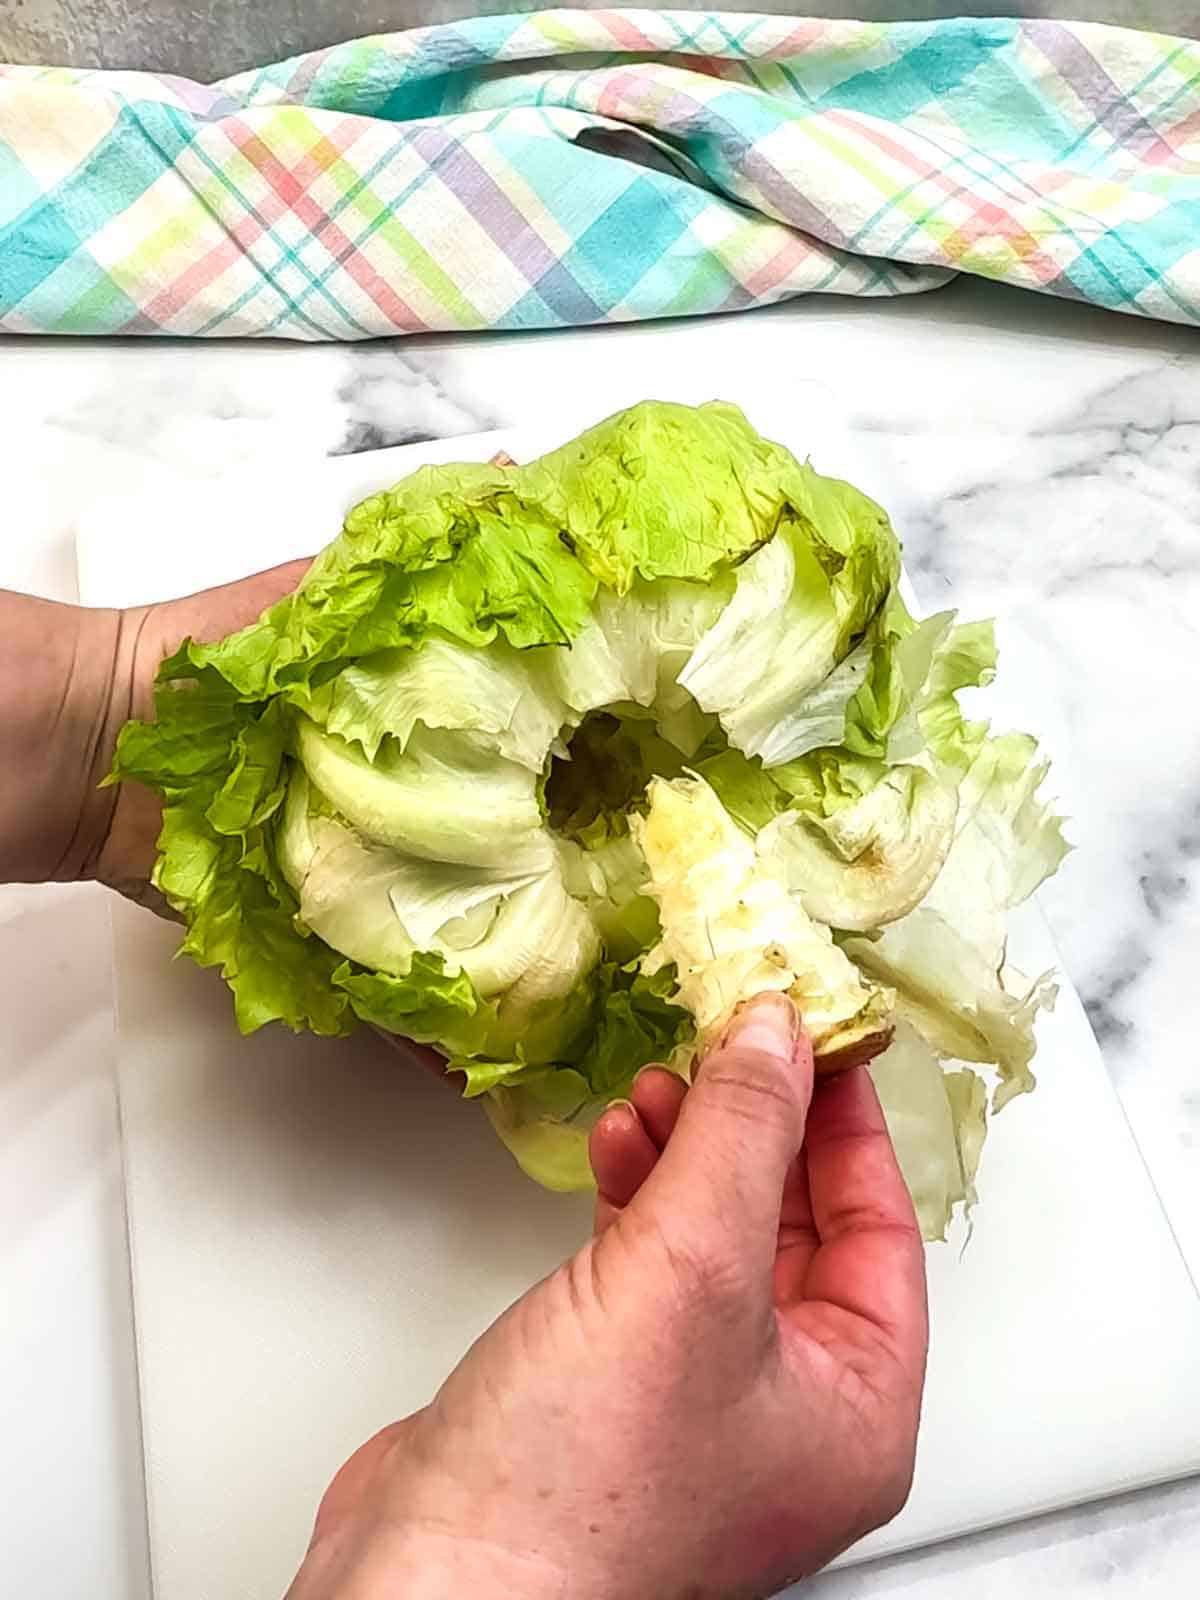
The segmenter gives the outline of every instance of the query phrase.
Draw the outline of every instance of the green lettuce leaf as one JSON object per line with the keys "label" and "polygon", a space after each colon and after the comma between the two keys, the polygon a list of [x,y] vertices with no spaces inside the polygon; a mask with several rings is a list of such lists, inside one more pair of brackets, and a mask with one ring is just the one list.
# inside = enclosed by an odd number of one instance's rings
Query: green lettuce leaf
{"label": "green lettuce leaf", "polygon": [[621,596],[639,579],[703,579],[766,543],[797,493],[822,522],[821,530],[835,545],[850,544],[841,509],[832,517],[827,506],[814,504],[825,481],[799,467],[788,451],[759,437],[736,407],[717,401],[695,408],[664,402],[637,405],[603,422],[521,472],[522,479],[563,525],[568,543],[590,573]]}
{"label": "green lettuce leaf", "polygon": [[449,1052],[468,1054],[485,1048],[496,1023],[496,1006],[483,1000],[465,972],[449,973],[441,955],[418,952],[413,956],[408,972],[400,976],[366,970],[344,961],[334,973],[334,984],[347,998],[356,1018],[419,1043],[435,1044]]}
{"label": "green lettuce leaf", "polygon": [[562,1191],[591,1187],[593,1182],[587,1150],[589,1131],[606,1105],[628,1093],[639,1070],[653,1062],[668,1064],[695,1032],[692,1016],[671,1000],[676,975],[667,969],[650,977],[611,962],[599,970],[592,1002],[594,1011],[579,1039],[582,1047],[571,1065],[548,1069],[501,1062],[454,1059],[450,1069],[466,1073],[468,1096],[486,1095],[485,1106],[493,1127],[526,1173],[547,1188]]}

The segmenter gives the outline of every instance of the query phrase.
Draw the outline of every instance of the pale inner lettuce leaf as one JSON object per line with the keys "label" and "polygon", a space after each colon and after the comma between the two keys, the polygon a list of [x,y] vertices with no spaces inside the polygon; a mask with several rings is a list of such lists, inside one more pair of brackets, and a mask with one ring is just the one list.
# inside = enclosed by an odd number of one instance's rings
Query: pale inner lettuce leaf
{"label": "pale inner lettuce leaf", "polygon": [[697,643],[715,623],[734,590],[732,576],[724,575],[706,584],[682,582],[636,583],[626,596],[603,591],[596,602],[599,623],[615,660],[619,663],[624,692],[613,698],[627,700],[646,708],[653,707],[660,732],[686,755],[693,755],[715,720],[702,712],[690,690],[678,680]]}
{"label": "pale inner lettuce leaf", "polygon": [[607,953],[618,962],[634,961],[659,939],[659,925],[656,905],[646,892],[648,874],[644,857],[629,833],[607,838],[594,848],[586,848],[572,840],[560,840],[558,849],[567,892],[585,904]]}
{"label": "pale inner lettuce leaf", "polygon": [[302,773],[294,776],[280,833],[280,861],[298,900],[299,922],[343,955],[386,974],[406,976],[418,951],[440,955],[446,974],[464,972],[483,998],[520,989],[532,998],[565,993],[599,959],[600,944],[581,905],[566,893],[556,861],[540,874],[489,874],[455,863],[433,863],[366,840],[342,818],[308,809],[308,782]]}
{"label": "pale inner lettuce leaf", "polygon": [[866,679],[874,646],[871,641],[865,640],[857,646],[819,683],[804,696],[794,710],[784,711],[768,737],[754,752],[768,768],[792,761],[816,749],[844,744],[847,732],[847,715],[852,702]]}
{"label": "pale inner lettuce leaf", "polygon": [[522,871],[547,870],[553,859],[553,845],[542,824],[534,775],[526,768],[487,753],[462,733],[415,728],[403,753],[389,751],[370,762],[359,747],[324,731],[299,714],[296,720],[297,753],[316,787],[366,836],[405,852],[432,860]]}
{"label": "pale inner lettuce leaf", "polygon": [[1038,793],[1049,768],[1039,757],[1036,742],[1025,734],[1007,734],[984,740],[959,786],[959,808],[954,844],[926,902],[974,944],[988,964],[999,969],[1005,957],[1007,911],[1024,901],[1059,865],[1069,850],[1058,818]]}
{"label": "pale inner lettuce leaf", "polygon": [[731,743],[745,754],[759,756],[769,767],[805,753],[803,732],[792,733],[787,720],[803,698],[836,668],[885,600],[899,573],[898,550],[885,515],[872,501],[848,485],[818,476],[808,465],[797,467],[790,483],[791,503],[771,542],[740,566],[736,590],[718,621],[700,641],[678,679],[704,710],[716,713]]}
{"label": "pale inner lettuce leaf", "polygon": [[843,930],[867,931],[897,920],[913,909],[930,889],[950,850],[958,800],[954,789],[916,766],[888,768],[862,796],[826,814],[789,809],[766,825],[758,836],[759,857],[776,861],[781,878],[813,919]]}
{"label": "pale inner lettuce leaf", "polygon": [[762,757],[770,765],[777,725],[785,712],[835,667],[838,623],[828,580],[813,551],[795,552],[787,539],[779,536],[741,566],[734,595],[712,628],[701,638],[677,679],[703,710],[717,714],[730,742],[745,753]]}
{"label": "pale inner lettuce leaf", "polygon": [[726,812],[709,784],[695,776],[650,782],[646,817],[633,819],[634,838],[647,862],[650,892],[658,904],[663,937],[642,961],[642,970],[651,974],[669,965],[675,967],[678,1000],[694,1018],[702,1040],[717,1035],[740,1002],[766,990],[789,993],[798,1005],[818,1056],[828,1055],[889,1029],[892,996],[863,977],[833,941],[828,929],[812,921],[782,882],[757,855],[755,845]]}
{"label": "pale inner lettuce leaf", "polygon": [[1057,991],[1048,973],[1033,981],[1018,979],[1020,987],[1011,992],[983,953],[937,913],[922,905],[875,937],[847,940],[842,948],[861,970],[895,990],[897,1013],[911,1022],[940,1054],[956,1060],[996,1065],[1002,1078],[994,1100],[994,1109],[1001,1109],[1015,1095],[1033,1089],[1035,1081],[1030,1066],[1036,1047],[1034,1024],[1038,1010],[1052,1006]]}
{"label": "pale inner lettuce leaf", "polygon": [[589,1131],[603,1108],[599,1102],[590,1107],[590,1115],[580,1121],[580,1110],[587,1102],[587,1087],[580,1078],[580,1094],[574,1106],[557,1099],[547,1106],[538,1092],[550,1077],[560,1082],[578,1076],[565,1069],[544,1075],[541,1083],[502,1084],[488,1091],[484,1109],[493,1128],[526,1175],[552,1192],[569,1192],[592,1188],[593,1180],[588,1151]]}
{"label": "pale inner lettuce leaf", "polygon": [[946,1074],[938,1058],[915,1027],[902,1021],[888,1050],[871,1062],[870,1072],[883,1109],[899,1164],[914,1203],[923,1238],[929,1241],[945,1239],[955,1208],[961,1204],[969,1209],[976,1201],[975,1179],[986,1131],[986,1089],[982,1078],[966,1069]]}

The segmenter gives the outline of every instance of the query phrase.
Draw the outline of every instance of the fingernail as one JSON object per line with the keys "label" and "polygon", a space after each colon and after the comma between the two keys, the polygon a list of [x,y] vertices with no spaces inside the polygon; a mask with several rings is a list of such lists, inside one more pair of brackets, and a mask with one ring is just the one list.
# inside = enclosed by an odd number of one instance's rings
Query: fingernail
{"label": "fingernail", "polygon": [[777,992],[767,992],[744,1004],[734,1016],[725,1037],[724,1043],[777,1055],[791,1052],[799,1033],[800,1019],[796,1008],[788,995]]}
{"label": "fingernail", "polygon": [[609,1102],[604,1111],[605,1115],[617,1109],[623,1109],[633,1118],[638,1119],[639,1115],[632,1101],[626,1098],[616,1098]]}

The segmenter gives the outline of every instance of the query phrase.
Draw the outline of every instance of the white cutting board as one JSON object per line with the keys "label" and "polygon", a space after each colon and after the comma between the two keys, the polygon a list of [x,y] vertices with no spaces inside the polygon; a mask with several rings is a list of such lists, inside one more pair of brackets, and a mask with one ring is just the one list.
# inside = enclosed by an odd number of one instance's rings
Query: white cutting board
{"label": "white cutting board", "polygon": [[[318,1495],[343,1457],[381,1424],[422,1404],[471,1340],[515,1297],[585,1237],[589,1202],[546,1195],[521,1177],[476,1110],[365,1031],[350,1042],[324,1042],[271,1029],[242,1040],[220,981],[171,956],[178,931],[124,904],[115,909],[120,1082],[156,1600],[278,1600],[303,1551]],[[1200,1307],[1073,990],[1068,985],[1039,1032],[1039,1090],[997,1119],[985,1152],[976,1225],[969,1248],[931,1247],[932,1351],[916,1485],[904,1515],[852,1553],[856,1560],[1200,1469]],[[89,603],[132,603],[187,592],[317,548],[335,531],[344,506],[428,460],[482,459],[502,446],[521,459],[561,441],[550,432],[490,434],[301,465],[285,485],[253,475],[176,485],[165,517],[162,495],[97,506],[79,532],[80,592]],[[865,444],[809,416],[803,439],[818,467],[852,476]],[[1030,908],[1014,930],[1013,959],[1028,972],[1056,963],[1040,914]],[[998,725],[1019,721],[1039,690],[1006,658],[1003,701],[990,696]],[[886,502],[877,459],[862,482]]]}

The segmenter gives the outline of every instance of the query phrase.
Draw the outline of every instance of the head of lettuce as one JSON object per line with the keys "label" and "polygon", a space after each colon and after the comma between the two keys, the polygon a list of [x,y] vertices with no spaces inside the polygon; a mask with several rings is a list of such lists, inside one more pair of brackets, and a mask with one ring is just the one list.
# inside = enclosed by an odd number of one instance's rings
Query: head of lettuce
{"label": "head of lettuce", "polygon": [[685,1066],[743,998],[768,987],[792,994],[814,1039],[819,1069],[877,1057],[873,1067],[927,1235],[942,1236],[955,1204],[969,1201],[985,1122],[985,1083],[963,1061],[996,1069],[995,1105],[1032,1085],[1033,1014],[1053,991],[1005,967],[1005,914],[1056,866],[1066,846],[1036,794],[1044,774],[1032,740],[964,719],[955,694],[989,679],[995,659],[990,627],[911,617],[898,593],[899,549],[884,511],[758,436],[735,407],[643,403],[531,464],[431,466],[356,507],[296,592],[243,631],[210,646],[187,642],[159,673],[154,722],[123,729],[112,775],[157,789],[166,806],[154,881],[187,922],[186,953],[223,971],[243,1030],[271,1022],[338,1035],[362,1022],[440,1047],[527,1173],[554,1189],[587,1184],[586,1130],[651,1059]]}

